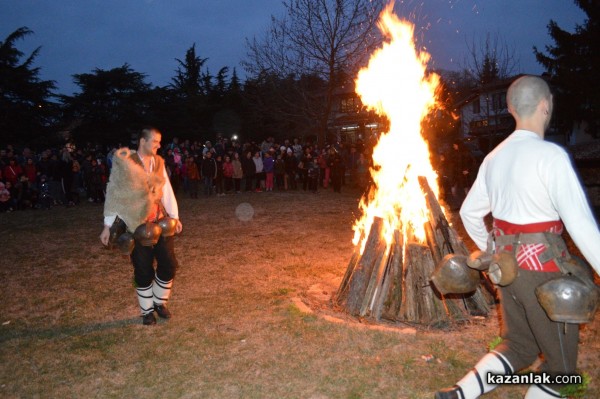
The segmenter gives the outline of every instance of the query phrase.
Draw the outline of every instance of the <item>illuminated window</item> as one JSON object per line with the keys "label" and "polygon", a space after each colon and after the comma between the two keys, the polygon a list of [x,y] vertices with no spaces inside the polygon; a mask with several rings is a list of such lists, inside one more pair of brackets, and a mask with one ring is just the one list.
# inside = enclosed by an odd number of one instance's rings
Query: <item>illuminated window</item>
{"label": "illuminated window", "polygon": [[353,113],[358,111],[359,109],[359,103],[358,98],[354,97],[349,97],[351,98],[345,98],[341,100],[341,102],[340,111],[344,113]]}

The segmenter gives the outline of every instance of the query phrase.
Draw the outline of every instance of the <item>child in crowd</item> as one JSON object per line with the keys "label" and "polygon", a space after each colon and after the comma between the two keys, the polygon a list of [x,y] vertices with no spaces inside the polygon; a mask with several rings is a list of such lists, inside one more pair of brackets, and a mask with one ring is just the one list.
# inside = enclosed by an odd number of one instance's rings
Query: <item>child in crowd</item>
{"label": "child in crowd", "polygon": [[275,180],[278,191],[280,191],[284,189],[285,181],[285,162],[283,158],[282,154],[278,154],[275,162],[274,167]]}
{"label": "child in crowd", "polygon": [[4,183],[0,182],[0,212],[8,212],[12,211],[10,192],[6,189],[6,187]]}
{"label": "child in crowd", "polygon": [[274,166],[275,162],[271,154],[271,150],[265,153],[263,161],[263,169],[265,174],[265,178],[266,182],[265,183],[266,191],[273,191],[274,181]]}

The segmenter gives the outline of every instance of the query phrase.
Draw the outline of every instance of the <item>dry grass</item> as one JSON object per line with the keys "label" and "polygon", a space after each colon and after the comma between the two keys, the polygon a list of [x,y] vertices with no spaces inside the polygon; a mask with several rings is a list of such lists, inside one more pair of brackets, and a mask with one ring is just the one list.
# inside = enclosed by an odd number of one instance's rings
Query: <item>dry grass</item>
{"label": "dry grass", "polygon": [[[171,303],[174,319],[151,327],[142,326],[132,285],[132,271],[128,260],[102,248],[98,240],[101,224],[101,207],[86,204],[76,208],[0,214],[0,229],[3,243],[0,272],[2,284],[0,326],[0,396],[4,398],[115,398],[134,397],[157,398],[432,398],[434,390],[453,383],[485,353],[487,344],[498,334],[496,317],[485,320],[448,331],[418,329],[416,335],[362,328],[357,322],[332,323],[320,316],[334,313],[328,300],[342,277],[352,251],[351,228],[358,205],[358,193],[337,194],[322,191],[317,195],[301,193],[261,193],[196,200],[179,199],[184,232],[177,240],[176,249],[180,264]],[[589,397],[600,397],[600,322],[583,331],[579,365],[593,379]],[[521,398],[526,387],[504,387],[491,394],[489,398]],[[246,223],[237,219],[235,209],[242,201],[253,205],[254,217]],[[316,313],[303,313],[291,300],[297,296],[306,302]],[[422,360],[421,355],[435,355],[433,363]]]}

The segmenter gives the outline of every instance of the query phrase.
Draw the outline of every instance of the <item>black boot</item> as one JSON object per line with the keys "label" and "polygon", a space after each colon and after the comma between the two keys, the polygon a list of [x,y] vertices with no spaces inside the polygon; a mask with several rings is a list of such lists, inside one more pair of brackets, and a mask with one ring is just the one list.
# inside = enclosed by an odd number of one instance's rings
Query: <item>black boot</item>
{"label": "black boot", "polygon": [[154,303],[154,308],[158,315],[160,317],[164,319],[169,319],[173,316],[172,315],[170,311],[167,307],[166,304],[158,304]]}
{"label": "black boot", "polygon": [[147,314],[142,316],[143,318],[143,325],[152,325],[156,324],[156,319],[153,312],[151,312]]}
{"label": "black boot", "polygon": [[456,385],[455,386],[448,388],[443,389],[435,393],[435,399],[464,399],[464,395],[460,386]]}

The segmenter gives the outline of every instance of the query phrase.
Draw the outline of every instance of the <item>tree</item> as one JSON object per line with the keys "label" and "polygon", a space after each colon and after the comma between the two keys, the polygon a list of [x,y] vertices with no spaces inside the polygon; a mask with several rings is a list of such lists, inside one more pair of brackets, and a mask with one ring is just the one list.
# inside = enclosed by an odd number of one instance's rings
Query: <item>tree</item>
{"label": "tree", "polygon": [[498,34],[493,35],[487,33],[484,40],[476,40],[474,36],[472,42],[467,44],[468,54],[465,60],[465,68],[470,77],[479,86],[486,85],[495,81],[505,79],[513,75],[518,68],[518,61],[515,55],[515,50],[509,48],[505,41],[500,38]]}
{"label": "tree", "polygon": [[[255,78],[274,75],[281,79],[301,79],[304,75],[319,78],[324,84],[317,93],[295,93],[296,110],[301,112],[306,119],[318,120],[320,141],[324,142],[328,119],[332,106],[332,95],[337,83],[337,76],[342,70],[353,76],[366,61],[370,53],[381,40],[375,29],[378,17],[383,7],[382,0],[291,0],[284,3],[286,14],[280,19],[272,17],[271,27],[262,39],[247,40],[249,50],[248,58],[244,63],[245,68]],[[299,89],[307,86],[300,84],[294,88]],[[319,106],[315,106],[316,101],[320,102]],[[283,101],[288,96],[282,96]]]}
{"label": "tree", "polygon": [[207,88],[204,86],[202,78],[202,67],[209,58],[201,58],[196,55],[195,46],[195,42],[186,52],[184,60],[176,59],[179,65],[176,71],[176,75],[172,80],[171,86],[176,93],[189,99],[202,95],[208,94]]}
{"label": "tree", "polygon": [[577,25],[574,33],[570,33],[560,28],[555,21],[551,20],[548,26],[549,33],[555,43],[553,46],[546,46],[547,55],[534,46],[534,52],[539,63],[543,65],[551,76],[551,81],[557,91],[555,100],[557,109],[555,122],[562,131],[570,132],[575,125],[586,124],[588,132],[597,137],[600,133],[600,88],[597,75],[600,70],[600,44],[598,40],[600,36],[600,4],[594,0],[575,0],[576,5],[586,13],[587,17],[583,25]]}
{"label": "tree", "polygon": [[47,135],[58,113],[58,108],[50,99],[55,95],[51,92],[55,89],[55,81],[39,79],[40,68],[32,66],[42,47],[38,47],[22,62],[24,53],[16,48],[15,43],[34,32],[25,27],[21,27],[8,35],[4,41],[0,42],[0,128],[5,140],[16,140],[27,142],[41,139]]}
{"label": "tree", "polygon": [[212,84],[210,75],[207,71],[203,72],[202,69],[208,58],[202,58],[197,55],[194,43],[186,52],[184,60],[176,59],[179,65],[176,71],[176,75],[172,80],[171,88],[173,95],[173,103],[167,106],[172,117],[170,127],[178,134],[190,135],[197,132],[206,125],[207,115],[207,109],[209,105],[208,97],[212,91]]}
{"label": "tree", "polygon": [[151,98],[151,85],[145,82],[146,75],[132,70],[128,64],[108,70],[96,69],[91,73],[73,74],[74,81],[82,91],[72,96],[63,96],[62,99],[65,106],[65,113],[67,117],[79,121],[78,126],[72,133],[76,138],[97,141],[116,142],[128,138],[130,134],[138,132],[142,126],[148,123],[149,105]]}

